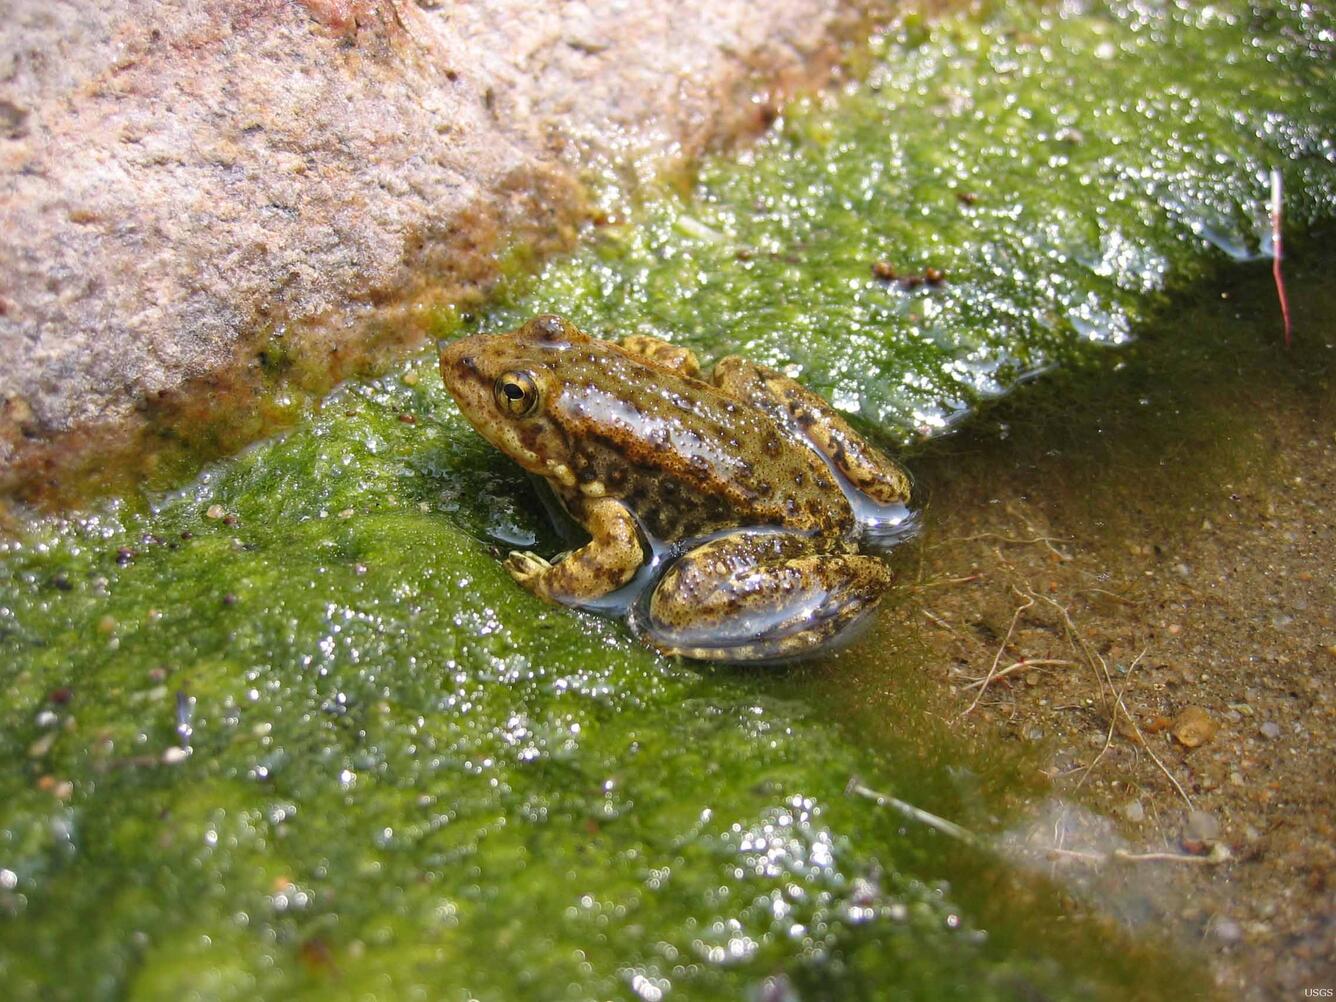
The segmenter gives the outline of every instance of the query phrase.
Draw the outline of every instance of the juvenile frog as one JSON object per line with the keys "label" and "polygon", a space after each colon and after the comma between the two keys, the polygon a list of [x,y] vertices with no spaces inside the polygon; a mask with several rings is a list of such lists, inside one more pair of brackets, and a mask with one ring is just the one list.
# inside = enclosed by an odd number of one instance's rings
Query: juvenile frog
{"label": "juvenile frog", "polygon": [[444,347],[440,360],[444,383],[470,422],[487,440],[548,486],[561,508],[589,534],[589,542],[552,563],[530,552],[512,552],[504,565],[518,583],[547,601],[603,612],[624,611],[634,632],[663,652],[698,659],[756,663],[802,658],[842,640],[888,589],[892,576],[881,559],[866,552],[884,549],[910,530],[909,481],[904,471],[858,435],[825,401],[778,372],[733,356],[719,360],[707,380],[692,352],[651,337],[629,336],[616,343],[590,337],[560,317],[543,314],[509,334],[471,336]]}

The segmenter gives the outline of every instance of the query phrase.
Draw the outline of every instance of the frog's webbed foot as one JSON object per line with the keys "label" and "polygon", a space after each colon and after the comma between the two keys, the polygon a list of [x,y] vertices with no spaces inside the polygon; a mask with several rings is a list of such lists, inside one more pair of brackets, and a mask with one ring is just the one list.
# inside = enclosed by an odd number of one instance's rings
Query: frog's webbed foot
{"label": "frog's webbed foot", "polygon": [[534,590],[528,583],[552,567],[549,561],[538,555],[528,551],[512,551],[503,563],[506,570],[516,581],[530,590]]}
{"label": "frog's webbed foot", "polygon": [[908,506],[912,487],[906,471],[855,431],[843,417],[821,397],[781,373],[732,355],[717,362],[712,374],[714,385],[762,410],[793,435],[802,437],[822,455],[830,467],[861,497],[850,495],[865,534],[864,543],[875,548],[887,548],[912,530],[913,522]]}
{"label": "frog's webbed foot", "polygon": [[518,583],[537,596],[555,603],[578,606],[612,592],[630,580],[645,560],[635,519],[621,503],[611,499],[598,499],[585,506],[584,523],[592,538],[586,545],[567,554],[555,563],[529,552],[513,551],[505,560],[504,567]]}
{"label": "frog's webbed foot", "polygon": [[688,349],[648,335],[629,335],[620,339],[619,346],[625,350],[685,377],[700,378],[701,366],[695,354]]}
{"label": "frog's webbed foot", "polygon": [[842,643],[890,585],[891,573],[879,559],[862,555],[814,553],[807,538],[785,533],[743,531],[708,542],[678,559],[659,582],[647,607],[633,617],[632,626],[663,652],[697,659],[733,662],[770,662],[808,657]]}

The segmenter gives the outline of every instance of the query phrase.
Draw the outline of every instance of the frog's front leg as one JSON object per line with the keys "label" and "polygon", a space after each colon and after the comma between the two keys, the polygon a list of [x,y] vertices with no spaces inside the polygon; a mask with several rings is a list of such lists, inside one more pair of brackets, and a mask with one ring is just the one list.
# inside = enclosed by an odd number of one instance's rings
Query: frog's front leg
{"label": "frog's front leg", "polygon": [[582,507],[578,518],[592,537],[589,543],[553,564],[528,552],[511,552],[504,565],[515,580],[532,593],[550,602],[578,606],[608,594],[631,580],[644,559],[636,522],[624,505],[614,499],[591,500]]}
{"label": "frog's front leg", "polygon": [[663,652],[699,659],[738,662],[775,661],[810,656],[843,640],[891,584],[891,573],[880,560],[865,555],[817,553],[806,537],[780,532],[743,530],[705,543],[684,555],[669,569],[655,589],[646,613],[632,620],[634,627]]}
{"label": "frog's front leg", "polygon": [[910,481],[905,471],[862,437],[824,399],[783,374],[736,356],[729,356],[717,362],[712,375],[716,386],[764,411],[783,426],[807,439],[848,482],[877,503],[884,505],[902,505],[910,499]]}
{"label": "frog's front leg", "polygon": [[638,356],[689,378],[700,378],[701,366],[695,354],[687,348],[647,335],[627,335],[618,342],[621,348]]}

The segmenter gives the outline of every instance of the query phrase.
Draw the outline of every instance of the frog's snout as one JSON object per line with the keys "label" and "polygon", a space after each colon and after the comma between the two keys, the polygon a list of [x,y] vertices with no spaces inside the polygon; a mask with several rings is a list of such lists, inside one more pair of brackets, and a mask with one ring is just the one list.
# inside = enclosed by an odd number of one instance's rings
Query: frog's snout
{"label": "frog's snout", "polygon": [[440,364],[443,372],[461,365],[468,371],[476,371],[476,358],[468,352],[467,339],[441,344],[439,351]]}
{"label": "frog's snout", "polygon": [[479,380],[481,374],[478,355],[465,340],[444,345],[440,351],[440,371],[447,390],[457,398],[464,387]]}

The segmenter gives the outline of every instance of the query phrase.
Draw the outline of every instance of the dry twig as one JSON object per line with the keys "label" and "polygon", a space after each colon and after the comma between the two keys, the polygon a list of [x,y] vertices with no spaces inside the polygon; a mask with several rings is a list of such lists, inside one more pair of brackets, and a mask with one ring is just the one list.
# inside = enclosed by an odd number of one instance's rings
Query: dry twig
{"label": "dry twig", "polygon": [[1062,659],[1022,659],[995,672],[992,676],[973,680],[961,688],[966,689],[976,688],[1006,676],[1014,672],[1028,668],[1044,666],[1051,667],[1063,667],[1076,666],[1078,662]]}
{"label": "dry twig", "polygon": [[1017,623],[1024,612],[1034,604],[1034,596],[1027,597],[1013,586],[1013,591],[1026,600],[1024,604],[1018,607],[1013,614],[1008,630],[996,654],[990,669],[973,701],[967,709],[962,712],[961,717],[966,716],[975,709],[986,691],[988,686],[996,675],[1001,658],[1015,630]]}

